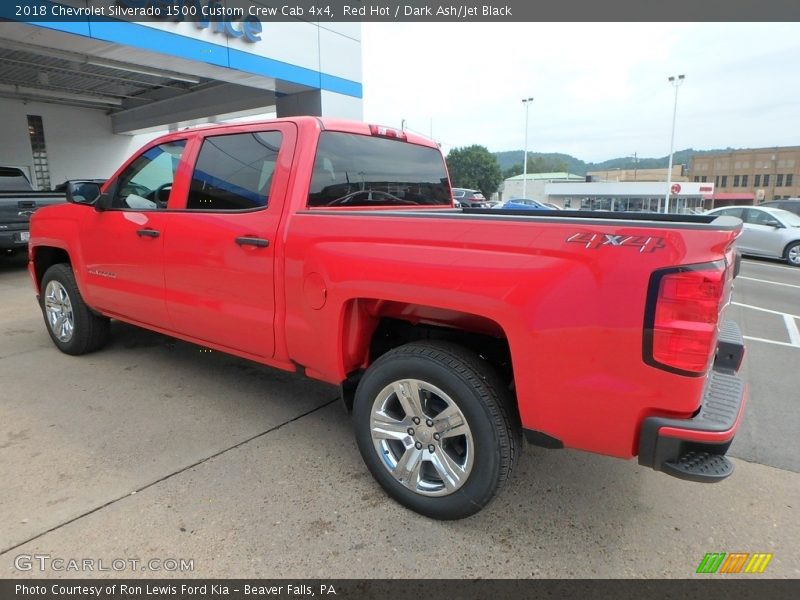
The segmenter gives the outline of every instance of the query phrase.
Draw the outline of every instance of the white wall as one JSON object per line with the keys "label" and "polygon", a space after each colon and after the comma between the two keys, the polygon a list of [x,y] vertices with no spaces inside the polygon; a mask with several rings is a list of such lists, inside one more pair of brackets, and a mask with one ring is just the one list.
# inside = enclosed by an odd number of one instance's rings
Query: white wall
{"label": "white wall", "polygon": [[134,136],[116,135],[111,132],[111,121],[104,111],[0,98],[0,113],[3,123],[0,133],[0,165],[27,166],[33,174],[33,160],[27,126],[27,115],[38,115],[42,117],[52,185],[56,185],[67,179],[86,178],[108,178],[131,153],[159,134],[150,134]]}
{"label": "white wall", "polygon": [[363,118],[363,99],[324,90],[321,92],[322,116],[361,121]]}
{"label": "white wall", "polygon": [[[525,198],[541,201],[547,201],[545,190],[545,181],[541,180],[528,180],[525,191]],[[523,197],[523,184],[522,180],[507,179],[504,183],[503,192],[503,199],[506,200],[516,197],[520,198]]]}

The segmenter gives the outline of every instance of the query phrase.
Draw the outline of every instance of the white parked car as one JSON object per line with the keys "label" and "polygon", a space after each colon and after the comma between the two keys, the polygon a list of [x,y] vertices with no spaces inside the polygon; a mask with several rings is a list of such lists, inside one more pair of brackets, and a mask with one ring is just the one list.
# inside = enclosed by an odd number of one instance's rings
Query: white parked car
{"label": "white parked car", "polygon": [[784,259],[790,265],[800,267],[800,216],[785,210],[767,207],[743,206],[731,206],[708,211],[707,215],[722,215],[738,217],[744,222],[743,231],[737,242],[737,248],[743,254]]}

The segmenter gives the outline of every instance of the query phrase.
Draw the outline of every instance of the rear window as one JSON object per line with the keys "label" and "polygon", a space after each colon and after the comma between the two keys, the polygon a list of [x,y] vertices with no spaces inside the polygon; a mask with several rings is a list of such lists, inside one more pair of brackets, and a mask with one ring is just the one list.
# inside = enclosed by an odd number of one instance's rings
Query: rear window
{"label": "rear window", "polygon": [[744,208],[729,208],[718,211],[712,214],[716,215],[729,216],[736,217],[742,219],[743,215]]}
{"label": "rear window", "polygon": [[337,132],[321,132],[310,186],[308,202],[308,207],[333,207],[441,205],[450,206],[452,202],[451,193],[443,159],[440,152],[435,149],[390,139]]}

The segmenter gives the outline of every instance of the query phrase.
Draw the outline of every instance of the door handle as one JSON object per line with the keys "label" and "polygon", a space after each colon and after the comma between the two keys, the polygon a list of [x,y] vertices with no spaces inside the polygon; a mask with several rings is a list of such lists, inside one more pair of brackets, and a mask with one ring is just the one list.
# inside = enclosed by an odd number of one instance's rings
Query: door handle
{"label": "door handle", "polygon": [[148,237],[155,238],[159,237],[160,233],[159,231],[151,229],[141,229],[136,231],[136,234],[140,237]]}
{"label": "door handle", "polygon": [[236,243],[241,246],[248,245],[258,247],[269,247],[269,240],[256,237],[242,236],[235,239]]}

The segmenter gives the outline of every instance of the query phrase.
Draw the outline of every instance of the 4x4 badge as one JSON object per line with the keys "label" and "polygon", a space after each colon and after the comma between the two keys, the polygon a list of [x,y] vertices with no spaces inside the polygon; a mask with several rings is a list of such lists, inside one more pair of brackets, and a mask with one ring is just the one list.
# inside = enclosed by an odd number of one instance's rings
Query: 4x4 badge
{"label": "4x4 badge", "polygon": [[666,246],[664,239],[660,237],[632,235],[623,235],[600,233],[583,232],[581,233],[576,233],[567,238],[566,242],[582,244],[586,249],[598,249],[603,246],[622,247],[631,247],[638,248],[640,252],[653,252]]}

